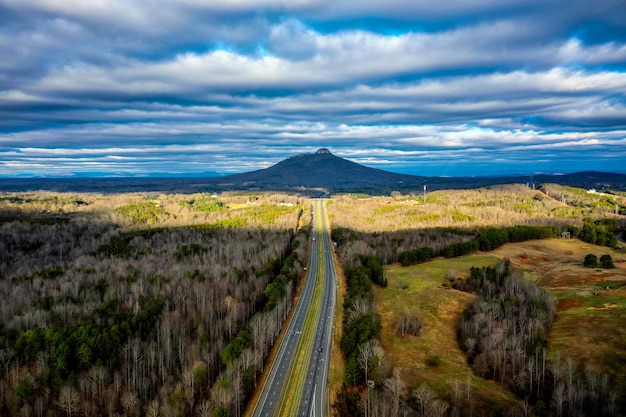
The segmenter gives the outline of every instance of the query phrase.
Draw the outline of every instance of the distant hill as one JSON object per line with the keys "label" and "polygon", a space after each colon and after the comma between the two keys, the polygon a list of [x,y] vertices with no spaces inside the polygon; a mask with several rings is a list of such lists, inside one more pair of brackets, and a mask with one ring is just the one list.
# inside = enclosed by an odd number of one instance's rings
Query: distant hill
{"label": "distant hill", "polygon": [[334,155],[327,149],[321,148],[317,152],[292,156],[268,168],[244,173],[216,177],[196,178],[175,177],[167,178],[78,178],[28,178],[0,179],[0,191],[51,190],[55,191],[92,192],[112,193],[117,192],[193,192],[239,190],[260,191],[288,191],[311,195],[322,195],[343,192],[359,192],[373,194],[388,194],[395,190],[404,193],[421,193],[425,184],[429,191],[440,189],[455,189],[474,188],[498,184],[517,183],[531,184],[554,183],[584,188],[606,189],[626,191],[626,175],[622,174],[597,172],[583,172],[560,175],[543,174],[493,177],[428,177],[394,173],[364,166]]}
{"label": "distant hill", "polygon": [[293,156],[265,169],[223,177],[213,182],[225,187],[241,188],[278,189],[317,189],[337,192],[342,191],[358,191],[391,190],[409,188],[422,184],[426,181],[427,177],[399,174],[364,166],[334,155],[328,150],[323,148],[312,154],[308,153]]}

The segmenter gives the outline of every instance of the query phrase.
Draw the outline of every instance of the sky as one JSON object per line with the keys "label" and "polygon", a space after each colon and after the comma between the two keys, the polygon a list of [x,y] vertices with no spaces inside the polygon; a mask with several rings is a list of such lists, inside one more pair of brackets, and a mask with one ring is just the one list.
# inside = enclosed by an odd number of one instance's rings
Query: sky
{"label": "sky", "polygon": [[375,168],[418,175],[481,175],[573,172],[591,170],[626,173],[626,0],[367,0],[357,1],[335,0],[0,0],[0,177],[179,174],[208,172],[231,173],[263,169],[291,156],[327,147],[336,155]]}

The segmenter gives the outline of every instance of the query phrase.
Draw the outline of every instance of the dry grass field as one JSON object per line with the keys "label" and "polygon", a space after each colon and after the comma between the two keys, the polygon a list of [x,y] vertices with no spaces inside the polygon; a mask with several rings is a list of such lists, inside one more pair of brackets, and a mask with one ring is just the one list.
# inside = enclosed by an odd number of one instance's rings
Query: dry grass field
{"label": "dry grass field", "polygon": [[[530,241],[505,245],[490,253],[500,258],[509,258],[516,269],[527,272],[530,279],[536,280],[539,285],[546,288],[577,286],[584,284],[601,283],[605,281],[626,281],[626,265],[619,260],[626,260],[626,249],[614,249],[589,244],[576,239],[549,239],[545,240]],[[584,257],[591,252],[599,257],[609,253],[615,262],[616,269],[602,269],[584,268],[583,263]]]}
{"label": "dry grass field", "polygon": [[[447,287],[446,275],[453,271],[455,276],[467,276],[471,267],[494,265],[501,259],[508,258],[514,266],[551,293],[556,298],[558,316],[549,335],[549,360],[553,361],[558,353],[564,362],[570,357],[582,372],[588,369],[608,374],[619,385],[624,386],[626,371],[626,329],[623,325],[626,314],[626,265],[616,263],[616,270],[603,270],[586,268],[581,265],[586,254],[593,253],[599,256],[609,253],[616,260],[626,258],[626,249],[615,250],[587,244],[578,240],[549,239],[504,245],[493,252],[452,259],[439,259],[411,267],[402,267],[396,264],[387,267],[388,289],[376,288],[376,306],[382,317],[383,329],[381,339],[389,366],[400,367],[410,391],[424,380],[442,398],[452,403],[454,397],[453,384],[455,380],[460,381],[466,394],[467,382],[471,384],[471,404],[481,410],[492,410],[499,405],[507,410],[519,400],[503,385],[476,377],[467,363],[465,353],[459,348],[457,333],[461,313],[473,299],[473,295]],[[417,314],[423,322],[422,334],[418,337],[396,335],[394,321],[402,311]],[[428,358],[438,356],[440,361],[439,366],[428,366]]]}
{"label": "dry grass field", "polygon": [[[439,397],[453,403],[453,381],[461,382],[463,389],[463,397],[466,398],[468,381],[471,386],[470,390],[471,404],[478,410],[492,410],[499,405],[508,410],[517,401],[514,395],[503,385],[475,376],[467,362],[465,354],[459,347],[457,333],[461,313],[473,299],[472,294],[452,289],[445,285],[448,271],[453,270],[457,276],[467,276],[472,266],[491,266],[497,264],[498,258],[486,255],[481,255],[454,259],[438,259],[431,262],[411,267],[391,266],[387,268],[388,288],[375,288],[377,310],[381,314],[383,329],[380,342],[385,350],[387,365],[401,368],[401,374],[408,386],[409,392],[425,381]],[[416,313],[424,324],[421,336],[398,336],[395,332],[394,322],[401,312]],[[428,365],[428,360],[432,361],[434,357],[439,357],[439,366]]]}

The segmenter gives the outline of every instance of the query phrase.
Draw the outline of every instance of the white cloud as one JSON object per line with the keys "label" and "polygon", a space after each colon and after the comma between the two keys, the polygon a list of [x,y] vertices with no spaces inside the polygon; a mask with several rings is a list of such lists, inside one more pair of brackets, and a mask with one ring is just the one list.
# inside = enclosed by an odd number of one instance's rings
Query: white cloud
{"label": "white cloud", "polygon": [[[559,44],[519,46],[514,50],[509,49],[520,28],[508,21],[491,23],[434,33],[407,33],[396,37],[358,30],[350,30],[329,34],[322,34],[306,28],[296,21],[291,20],[274,28],[270,37],[269,51],[276,49],[278,55],[251,55],[220,49],[202,53],[186,51],[171,58],[154,61],[139,59],[118,60],[112,67],[74,61],[52,69],[49,74],[34,82],[30,88],[44,93],[83,92],[88,95],[115,92],[121,95],[171,94],[177,96],[215,91],[232,92],[279,89],[300,90],[362,84],[409,74],[417,76],[460,68],[468,70],[485,66],[503,66],[536,65],[549,68],[542,79],[529,71],[506,72],[500,76],[477,77],[494,93],[505,83],[508,87],[518,82],[519,88],[537,80],[547,89],[559,89],[559,84],[551,88],[550,79],[570,78],[570,89],[586,88],[579,84],[575,73],[563,74],[563,66],[584,62],[598,64],[626,61],[626,44],[613,42],[595,46],[585,46],[571,39]],[[459,78],[451,86],[438,80],[421,84],[417,93],[435,95],[470,88],[464,78]],[[584,75],[589,82],[600,82],[599,78],[608,76],[604,73],[592,76]],[[612,82],[623,88],[623,78],[613,73]]]}
{"label": "white cloud", "polygon": [[[600,155],[610,147],[617,155],[622,150],[626,116],[626,74],[619,68],[626,60],[626,41],[619,35],[619,18],[611,19],[620,1],[606,0],[593,7],[581,0],[547,2],[541,1],[452,0],[443,7],[438,3],[406,0],[349,3],[332,1],[240,0],[233,1],[165,0],[156,7],[148,0],[87,0],[76,3],[58,0],[0,0],[0,7],[12,13],[0,32],[0,56],[12,58],[0,62],[0,161],[41,168],[103,164],[109,169],[132,169],[133,160],[145,169],[181,163],[186,157],[192,167],[214,164],[206,169],[239,170],[264,167],[294,153],[325,146],[368,163],[389,166],[457,160],[490,162],[494,152],[509,152],[509,160],[530,160],[527,152],[565,152],[569,149],[592,149]],[[584,25],[587,14],[604,30]]]}

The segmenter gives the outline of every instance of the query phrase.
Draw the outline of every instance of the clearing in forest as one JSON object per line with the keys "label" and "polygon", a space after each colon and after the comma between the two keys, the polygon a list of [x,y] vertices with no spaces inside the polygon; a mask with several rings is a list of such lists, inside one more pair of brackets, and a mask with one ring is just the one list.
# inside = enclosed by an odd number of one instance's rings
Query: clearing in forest
{"label": "clearing in forest", "polygon": [[[391,366],[401,368],[401,374],[407,383],[410,392],[425,380],[438,397],[452,403],[454,399],[453,385],[455,380],[461,382],[463,389],[463,398],[466,399],[468,378],[470,385],[471,404],[477,409],[493,409],[499,405],[509,409],[516,402],[516,398],[501,384],[475,376],[467,362],[465,354],[460,348],[457,337],[457,330],[461,314],[473,298],[471,294],[453,289],[447,285],[446,276],[452,270],[456,276],[467,276],[472,266],[492,266],[499,262],[497,258],[490,256],[471,256],[455,259],[439,259],[426,263],[410,267],[402,267],[398,264],[387,267],[388,288],[375,288],[376,305],[382,319],[381,343],[385,351],[386,359]],[[395,331],[395,322],[401,313],[416,314],[423,323],[421,336],[398,336]]]}
{"label": "clearing in forest", "polygon": [[[440,398],[452,402],[454,396],[452,383],[456,380],[460,381],[465,389],[469,377],[473,405],[478,409],[492,409],[498,405],[508,408],[518,400],[504,385],[475,376],[467,363],[465,354],[459,347],[457,332],[462,311],[471,303],[473,295],[449,288],[446,276],[468,276],[471,266],[493,266],[501,259],[508,258],[514,266],[551,293],[555,297],[558,316],[549,334],[549,359],[553,361],[558,351],[563,361],[570,357],[581,370],[592,369],[609,374],[617,384],[623,385],[626,372],[626,330],[622,324],[626,318],[626,265],[619,260],[626,259],[626,250],[591,245],[578,240],[546,239],[505,245],[491,252],[452,259],[440,259],[410,267],[402,267],[397,263],[386,268],[388,287],[375,289],[377,308],[382,317],[383,328],[381,340],[389,365],[400,368],[410,391],[423,381],[427,382]],[[395,331],[395,321],[402,312],[416,314],[423,323],[421,336],[398,336]],[[582,265],[585,256],[591,252],[599,257],[609,253],[615,261],[616,268],[609,270],[586,268]]]}

